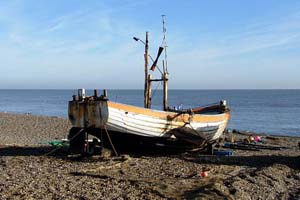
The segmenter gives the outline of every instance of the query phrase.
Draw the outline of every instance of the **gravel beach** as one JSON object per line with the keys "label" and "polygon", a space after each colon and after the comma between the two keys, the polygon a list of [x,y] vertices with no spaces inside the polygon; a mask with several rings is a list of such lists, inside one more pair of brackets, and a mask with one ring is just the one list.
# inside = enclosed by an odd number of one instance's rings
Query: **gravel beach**
{"label": "gravel beach", "polygon": [[[202,155],[198,153],[182,153],[175,155],[126,155],[122,157],[104,158],[98,155],[87,158],[76,158],[68,156],[66,149],[60,149],[50,154],[55,147],[48,146],[45,142],[50,140],[66,138],[71,125],[67,119],[56,117],[49,117],[18,114],[0,113],[0,199],[300,199],[300,160],[299,137],[261,136],[267,144],[283,146],[289,148],[278,150],[269,150],[265,149],[257,151],[243,150],[234,150],[234,156],[218,156]],[[245,136],[231,134],[227,136],[241,139]],[[202,177],[200,172],[207,171],[208,176]]]}

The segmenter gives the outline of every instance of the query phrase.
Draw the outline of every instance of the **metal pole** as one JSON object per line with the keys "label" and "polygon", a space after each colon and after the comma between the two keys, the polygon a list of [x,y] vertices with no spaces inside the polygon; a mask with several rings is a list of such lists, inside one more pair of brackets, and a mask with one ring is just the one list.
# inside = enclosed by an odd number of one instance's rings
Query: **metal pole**
{"label": "metal pole", "polygon": [[167,57],[167,49],[168,45],[167,47],[166,30],[166,24],[165,15],[162,15],[163,31],[163,41],[164,45],[163,43],[164,48],[165,58],[165,71],[168,72],[168,68]]}

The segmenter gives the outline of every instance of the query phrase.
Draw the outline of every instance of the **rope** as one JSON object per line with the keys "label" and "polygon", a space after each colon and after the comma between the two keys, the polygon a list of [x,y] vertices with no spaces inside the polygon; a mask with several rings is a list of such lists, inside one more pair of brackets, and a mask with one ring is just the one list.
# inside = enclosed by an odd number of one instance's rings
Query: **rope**
{"label": "rope", "polygon": [[81,129],[71,138],[68,140],[71,141],[72,140],[80,134],[84,129],[83,128]]}
{"label": "rope", "polygon": [[[46,156],[51,155],[51,154],[64,147],[65,146],[62,146],[58,147],[49,152],[43,155]],[[71,141],[83,131],[85,129],[80,129],[73,137],[68,140]]]}
{"label": "rope", "polygon": [[[104,128],[110,143],[116,156],[118,156],[118,154],[116,150],[108,132],[106,126],[104,126]],[[58,148],[54,149],[51,151],[43,155],[46,156],[50,155],[63,147],[64,146],[59,146],[61,147],[56,147]],[[73,137],[68,140],[71,141],[81,133],[84,129],[80,129]],[[102,137],[102,129],[101,131],[101,139]],[[103,144],[103,139],[102,142]]]}
{"label": "rope", "polygon": [[61,147],[56,147],[58,148],[54,149],[51,151],[43,155],[46,156],[50,155],[63,147],[64,146],[59,146]]}
{"label": "rope", "polygon": [[104,124],[104,128],[105,130],[111,145],[116,156],[118,156],[118,154],[113,144],[108,132],[106,127]]}
{"label": "rope", "polygon": [[151,97],[151,99],[153,99],[159,86],[161,85],[161,82],[158,82],[156,87],[153,91],[153,93]]}

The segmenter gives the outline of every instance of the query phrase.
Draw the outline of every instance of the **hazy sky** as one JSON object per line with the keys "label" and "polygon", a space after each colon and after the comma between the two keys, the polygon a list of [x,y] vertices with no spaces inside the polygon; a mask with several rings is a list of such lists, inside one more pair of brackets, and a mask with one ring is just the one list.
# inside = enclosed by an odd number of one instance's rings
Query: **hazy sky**
{"label": "hazy sky", "polygon": [[[75,88],[139,89],[143,88],[144,74],[143,58],[144,48],[142,43],[133,41],[133,36],[144,39],[145,31],[149,31],[150,43],[150,53],[154,58],[162,41],[162,30],[161,15],[166,14],[168,53],[168,64],[170,76],[170,88],[197,89],[229,89],[300,88],[300,1],[286,0],[281,1],[273,0],[191,0],[187,1],[147,0],[122,0],[117,1],[91,0],[53,0],[49,1],[31,0],[0,0],[0,88],[33,88],[37,89],[42,88],[62,89]],[[160,76],[156,71],[153,76]]]}

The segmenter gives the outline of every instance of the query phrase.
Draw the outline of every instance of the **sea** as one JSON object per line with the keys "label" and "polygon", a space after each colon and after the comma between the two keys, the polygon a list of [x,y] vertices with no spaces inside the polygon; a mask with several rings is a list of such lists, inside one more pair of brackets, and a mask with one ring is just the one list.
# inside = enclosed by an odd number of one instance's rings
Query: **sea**
{"label": "sea", "polygon": [[[232,130],[246,131],[278,135],[300,136],[300,90],[170,90],[168,95],[169,97],[169,106],[186,109],[194,107],[209,105],[220,101],[225,99],[231,110],[231,117],[228,128]],[[55,116],[68,118],[68,101],[72,100],[72,95],[77,94],[77,90],[0,90],[0,112],[27,114],[46,116]],[[108,97],[111,101],[143,107],[143,90],[108,90]],[[152,109],[162,110],[163,95],[161,90],[153,91],[152,104]],[[93,90],[87,90],[88,96],[93,94]],[[103,93],[99,89],[99,94]]]}

